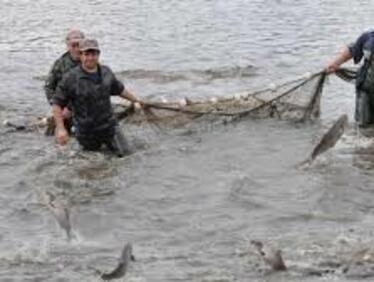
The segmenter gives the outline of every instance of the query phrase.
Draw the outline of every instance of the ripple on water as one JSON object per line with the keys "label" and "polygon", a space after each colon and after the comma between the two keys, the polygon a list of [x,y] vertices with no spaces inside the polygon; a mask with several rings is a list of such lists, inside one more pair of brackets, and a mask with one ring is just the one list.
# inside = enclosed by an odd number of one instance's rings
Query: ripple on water
{"label": "ripple on water", "polygon": [[255,210],[269,208],[269,204],[263,198],[262,200],[261,191],[262,189],[266,189],[266,187],[258,181],[252,178],[245,176],[246,177],[241,177],[234,179],[230,185],[229,189],[229,201],[231,201],[234,206],[239,206],[244,209],[245,209],[249,212]]}
{"label": "ripple on water", "polygon": [[[139,258],[130,272],[129,281],[293,281],[345,281],[346,275],[337,273],[315,278],[310,276],[269,273],[254,254],[239,256],[233,250],[247,251],[240,236],[257,236],[263,239],[278,240],[289,263],[313,264],[328,260],[343,263],[373,226],[372,209],[372,160],[355,154],[355,160],[336,158],[337,151],[331,151],[325,163],[301,172],[291,168],[311,146],[311,136],[319,126],[346,110],[353,117],[354,89],[333,80],[323,93],[321,124],[291,128],[276,120],[265,122],[243,120],[242,132],[233,128],[197,130],[180,138],[174,131],[156,132],[149,124],[135,129],[128,127],[129,134],[144,137],[151,148],[161,146],[156,150],[120,161],[93,154],[74,156],[57,150],[53,140],[36,133],[7,133],[0,127],[0,185],[2,189],[0,220],[0,281],[95,281],[99,278],[90,267],[110,268],[117,258],[117,250],[124,240],[134,239]],[[64,0],[59,1],[2,1],[0,12],[1,35],[0,110],[1,119],[37,116],[50,110],[43,93],[43,81],[54,60],[64,52],[64,35],[72,23],[98,39],[103,50],[101,59],[112,67],[128,87],[143,97],[202,97],[206,99],[262,87],[279,78],[289,78],[321,67],[343,42],[352,42],[365,27],[373,25],[369,0],[356,1],[353,13],[350,1],[312,1],[167,1],[80,1]],[[48,191],[73,204],[77,230],[82,232],[81,241],[67,243],[54,227],[54,220],[40,202],[39,194]],[[337,233],[359,226],[355,241],[334,242]],[[146,126],[151,133],[142,136]],[[359,275],[366,271],[356,268]],[[197,136],[199,143],[190,141]]]}

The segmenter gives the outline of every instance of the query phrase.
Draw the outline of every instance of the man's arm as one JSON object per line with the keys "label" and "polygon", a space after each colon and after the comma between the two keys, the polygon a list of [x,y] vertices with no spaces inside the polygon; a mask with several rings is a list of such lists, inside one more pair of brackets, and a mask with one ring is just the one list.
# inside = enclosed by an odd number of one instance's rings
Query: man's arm
{"label": "man's arm", "polygon": [[64,125],[64,113],[63,109],[66,107],[70,100],[69,89],[69,85],[72,85],[71,78],[69,81],[69,73],[67,73],[59,83],[57,86],[55,95],[52,98],[53,110],[53,114],[56,126],[55,131],[56,140],[60,145],[64,145],[68,142],[69,136],[67,131]]}
{"label": "man's arm", "polygon": [[60,145],[64,145],[68,142],[69,136],[67,130],[66,130],[64,125],[63,110],[61,106],[54,104],[53,107],[53,114],[56,126],[55,131],[56,140]]}
{"label": "man's arm", "polygon": [[330,62],[326,68],[326,72],[329,73],[333,73],[337,71],[341,65],[349,60],[353,57],[348,47],[344,47],[337,57],[336,57]]}
{"label": "man's arm", "polygon": [[111,94],[113,95],[117,95],[125,99],[126,99],[135,104],[136,103],[140,103],[138,104],[142,105],[145,103],[139,99],[134,93],[127,89],[125,87],[122,82],[118,80],[114,74],[113,73],[113,78],[111,84]]}
{"label": "man's arm", "polygon": [[328,65],[325,69],[327,73],[331,73],[335,72],[339,69],[340,65],[344,63],[353,58],[354,63],[356,64],[360,62],[364,54],[363,52],[364,46],[367,41],[368,40],[374,36],[374,34],[371,30],[371,32],[365,32],[359,36],[355,42],[343,48],[339,55],[332,61]]}
{"label": "man's arm", "polygon": [[58,59],[53,65],[49,73],[45,82],[44,88],[46,96],[47,99],[50,104],[52,104],[52,99],[55,93],[55,92],[58,82],[62,77],[62,75],[60,69],[60,63]]}
{"label": "man's arm", "polygon": [[136,103],[143,104],[143,101],[142,101],[133,93],[127,89],[124,89],[121,93],[120,95],[121,97],[126,99],[133,103]]}

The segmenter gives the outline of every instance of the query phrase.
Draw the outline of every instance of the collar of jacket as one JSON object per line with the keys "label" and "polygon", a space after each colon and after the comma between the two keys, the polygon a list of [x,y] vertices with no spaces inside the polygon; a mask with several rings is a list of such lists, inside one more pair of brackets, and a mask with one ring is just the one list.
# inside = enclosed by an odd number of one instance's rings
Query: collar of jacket
{"label": "collar of jacket", "polygon": [[71,62],[76,64],[80,64],[80,60],[74,60],[71,55],[69,51],[66,51],[62,56],[62,57],[67,59],[71,61]]}
{"label": "collar of jacket", "polygon": [[[79,74],[79,78],[90,79],[90,73],[85,70],[84,69],[81,64],[79,66],[80,70]],[[97,71],[101,82],[102,78],[102,68],[99,63],[98,66],[98,68]]]}

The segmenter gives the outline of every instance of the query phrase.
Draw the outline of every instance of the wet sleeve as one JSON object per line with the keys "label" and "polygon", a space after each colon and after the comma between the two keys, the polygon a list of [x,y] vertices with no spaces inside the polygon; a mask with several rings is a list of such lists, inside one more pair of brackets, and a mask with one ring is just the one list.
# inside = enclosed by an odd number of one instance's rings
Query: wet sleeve
{"label": "wet sleeve", "polygon": [[348,46],[348,48],[353,58],[355,64],[359,63],[361,60],[363,56],[363,47],[368,38],[368,32],[364,33],[353,43]]}
{"label": "wet sleeve", "polygon": [[122,82],[118,80],[114,74],[113,73],[113,77],[111,85],[111,95],[115,95],[118,96],[123,92],[125,88]]}
{"label": "wet sleeve", "polygon": [[60,68],[60,63],[58,59],[53,65],[49,73],[45,82],[44,88],[46,96],[47,99],[50,104],[52,104],[52,97],[54,96],[56,89],[58,83],[62,76],[62,74]]}
{"label": "wet sleeve", "polygon": [[69,87],[71,78],[70,78],[69,74],[65,74],[62,79],[57,85],[55,93],[52,98],[51,100],[53,105],[57,105],[61,107],[66,107],[69,103],[71,99],[70,91]]}

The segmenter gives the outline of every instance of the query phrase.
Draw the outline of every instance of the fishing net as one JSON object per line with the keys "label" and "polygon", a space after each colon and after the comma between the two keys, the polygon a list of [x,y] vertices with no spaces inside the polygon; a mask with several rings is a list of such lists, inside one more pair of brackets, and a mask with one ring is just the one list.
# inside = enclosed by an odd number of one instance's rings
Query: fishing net
{"label": "fishing net", "polygon": [[[178,101],[166,102],[147,101],[142,109],[138,109],[132,105],[119,103],[113,104],[113,110],[118,120],[124,120],[126,124],[140,125],[149,124],[157,125],[159,127],[180,127],[193,122],[199,122],[203,120],[210,122],[226,122],[239,121],[244,118],[275,118],[303,122],[318,118],[320,114],[320,101],[326,79],[328,75],[323,71],[313,73],[307,73],[301,76],[291,80],[278,83],[272,83],[265,88],[253,91],[245,91],[231,95],[230,97],[212,97],[200,100],[193,100],[187,97]],[[341,68],[335,74],[340,78],[349,82],[355,82],[357,71],[353,69]],[[44,118],[47,135],[52,135],[55,127],[53,117]]]}
{"label": "fishing net", "polygon": [[124,119],[129,123],[155,122],[160,125],[177,127],[182,126],[193,121],[198,121],[205,120],[214,121],[218,120],[228,122],[233,121],[237,121],[244,118],[275,118],[299,121],[311,120],[320,116],[320,100],[326,76],[325,72],[319,72],[312,74],[308,73],[298,78],[277,84],[271,84],[266,88],[255,91],[245,91],[235,94],[230,97],[222,97],[218,98],[214,97],[204,100],[192,100],[185,98],[179,101],[158,103],[156,102],[149,102],[140,110],[119,104],[114,106],[114,110],[118,119]]}
{"label": "fishing net", "polygon": [[[303,122],[315,119],[320,116],[320,102],[323,89],[328,74],[323,71],[315,73],[307,73],[300,77],[277,84],[272,83],[266,88],[255,91],[245,91],[235,94],[230,97],[224,97],[218,98],[214,97],[204,100],[196,101],[185,98],[179,101],[158,103],[148,102],[142,110],[137,110],[133,107],[124,106],[120,104],[113,106],[118,119],[124,119],[129,123],[134,123],[153,122],[159,125],[176,127],[185,125],[194,121],[199,121],[204,120],[215,121],[219,120],[225,122],[236,121],[246,118],[275,118]],[[354,82],[358,72],[354,69],[341,68],[335,74],[340,78],[349,82]]]}
{"label": "fishing net", "polygon": [[338,77],[346,81],[351,83],[355,83],[355,81],[357,77],[357,69],[355,68],[339,68],[335,73]]}

